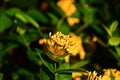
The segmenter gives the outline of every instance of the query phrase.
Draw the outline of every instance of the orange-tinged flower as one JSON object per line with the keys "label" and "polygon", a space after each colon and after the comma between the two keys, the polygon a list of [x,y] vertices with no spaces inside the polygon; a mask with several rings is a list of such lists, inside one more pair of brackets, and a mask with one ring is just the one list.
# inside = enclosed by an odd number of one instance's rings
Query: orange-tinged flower
{"label": "orange-tinged flower", "polygon": [[71,17],[77,10],[74,4],[74,0],[61,0],[57,2],[57,4],[63,11],[67,17],[68,24],[71,26],[72,26],[77,23],[79,23],[80,19],[79,18]]}
{"label": "orange-tinged flower", "polygon": [[[82,41],[81,38],[73,33],[70,33],[70,35],[72,38],[74,43],[77,43],[75,45],[67,49],[71,51],[71,56],[76,56],[78,53],[80,57],[80,59],[84,59],[85,57],[85,53],[84,49],[82,45]],[[67,57],[66,55],[65,61],[68,62],[69,62],[70,55],[68,55]]]}
{"label": "orange-tinged flower", "polygon": [[70,26],[72,26],[76,23],[79,23],[80,21],[80,19],[78,18],[72,17],[68,17],[67,20]]}
{"label": "orange-tinged flower", "polygon": [[69,36],[71,35],[65,35],[60,32],[55,33],[57,34],[51,35],[51,33],[48,39],[44,39],[39,41],[40,44],[43,44],[44,41],[44,45],[47,49],[49,51],[55,56],[61,56],[65,54],[66,52],[68,54],[73,52],[73,51],[69,49],[73,49],[75,47],[76,43],[74,42],[73,41],[72,37]]}

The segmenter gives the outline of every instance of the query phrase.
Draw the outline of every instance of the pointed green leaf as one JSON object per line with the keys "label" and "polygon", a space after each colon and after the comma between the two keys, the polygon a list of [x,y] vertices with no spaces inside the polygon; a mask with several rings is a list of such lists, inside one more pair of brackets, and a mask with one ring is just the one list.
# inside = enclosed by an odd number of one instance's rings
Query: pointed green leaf
{"label": "pointed green leaf", "polygon": [[120,47],[118,46],[115,47],[115,48],[119,56],[120,56]]}
{"label": "pointed green leaf", "polygon": [[75,69],[81,67],[82,67],[90,62],[88,61],[90,60],[82,60],[84,61],[80,61],[75,63],[71,65],[71,69]]}
{"label": "pointed green leaf", "polygon": [[109,30],[112,35],[113,33],[117,28],[118,24],[118,21],[114,21],[110,26]]}
{"label": "pointed green leaf", "polygon": [[110,71],[110,76],[111,80],[115,80],[114,74],[113,76],[111,69]]}
{"label": "pointed green leaf", "polygon": [[43,63],[53,74],[55,70],[54,69],[54,62],[48,58],[49,57],[44,54],[38,49],[36,49],[36,51]]}

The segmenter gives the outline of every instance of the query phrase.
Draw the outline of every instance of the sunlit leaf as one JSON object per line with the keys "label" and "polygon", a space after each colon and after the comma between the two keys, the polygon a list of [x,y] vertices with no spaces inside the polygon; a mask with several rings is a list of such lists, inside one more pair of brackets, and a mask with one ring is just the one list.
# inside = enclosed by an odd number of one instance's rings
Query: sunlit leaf
{"label": "sunlit leaf", "polygon": [[27,23],[28,21],[23,13],[19,12],[18,14],[18,11],[15,15],[17,19],[21,20],[22,22]]}
{"label": "sunlit leaf", "polygon": [[115,46],[116,46],[120,44],[120,37],[111,37],[108,42],[110,44],[108,45]]}
{"label": "sunlit leaf", "polygon": [[82,67],[89,63],[89,60],[82,60],[84,61],[80,61],[71,65],[71,69],[75,69],[81,67]]}
{"label": "sunlit leaf", "polygon": [[113,33],[117,28],[118,26],[118,21],[114,21],[110,26],[109,30],[112,35]]}

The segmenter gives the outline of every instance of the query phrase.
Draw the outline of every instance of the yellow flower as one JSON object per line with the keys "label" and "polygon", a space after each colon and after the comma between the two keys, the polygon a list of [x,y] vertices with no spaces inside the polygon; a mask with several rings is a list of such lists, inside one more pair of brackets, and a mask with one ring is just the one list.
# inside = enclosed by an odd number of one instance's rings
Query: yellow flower
{"label": "yellow flower", "polygon": [[[70,26],[74,26],[73,25],[80,22],[80,19],[79,18],[71,17],[71,15],[75,13],[77,10],[74,4],[74,0],[59,0],[57,3],[57,4],[63,11],[67,17],[67,21]],[[64,4],[65,4],[65,5],[64,6]]]}
{"label": "yellow flower", "polygon": [[73,41],[72,37],[69,36],[71,35],[65,35],[60,32],[55,33],[57,34],[51,35],[51,32],[48,39],[44,39],[44,41],[42,40],[39,41],[40,44],[43,44],[44,43],[46,49],[47,47],[47,51],[48,50],[55,56],[61,56],[65,54],[65,53],[69,54],[67,53],[72,53],[73,52],[72,49],[76,46],[73,46],[77,44],[74,42]]}
{"label": "yellow flower", "polygon": [[[71,56],[77,56],[78,53],[80,57],[80,59],[84,59],[85,57],[85,53],[84,49],[82,45],[82,41],[81,38],[73,33],[68,34],[72,37],[74,43],[77,43],[75,45],[67,49],[71,52]],[[68,55],[65,57],[65,61],[68,62],[69,62],[70,55]]]}

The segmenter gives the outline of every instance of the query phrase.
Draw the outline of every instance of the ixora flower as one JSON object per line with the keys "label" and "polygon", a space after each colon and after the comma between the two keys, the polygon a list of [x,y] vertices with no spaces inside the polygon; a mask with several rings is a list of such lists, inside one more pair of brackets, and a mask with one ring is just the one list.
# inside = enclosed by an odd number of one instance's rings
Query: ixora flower
{"label": "ixora flower", "polygon": [[76,47],[76,43],[74,42],[72,37],[69,35],[65,35],[60,32],[55,33],[57,34],[51,35],[51,33],[49,34],[49,38],[47,39],[40,40],[39,43],[44,45],[45,47],[43,48],[46,48],[45,51],[46,49],[45,53],[49,56],[51,57],[52,55],[52,58],[60,58],[61,60],[61,56],[63,60],[65,56],[74,52],[73,51],[72,49]]}
{"label": "ixora flower", "polygon": [[[93,73],[89,72],[88,75],[88,80],[120,80],[120,71],[116,69],[104,69],[104,71],[103,75],[101,75],[97,76],[97,72],[94,71]],[[115,79],[112,79],[113,78]]]}

